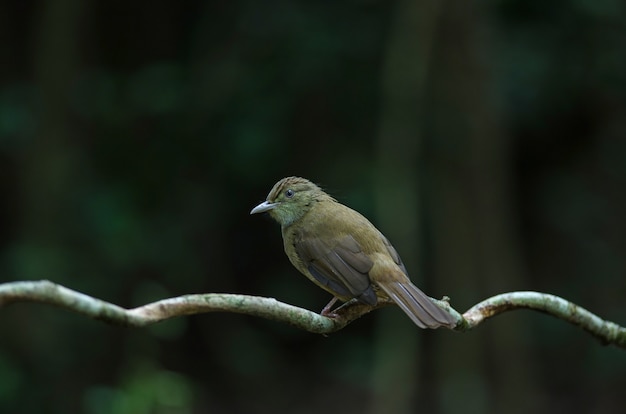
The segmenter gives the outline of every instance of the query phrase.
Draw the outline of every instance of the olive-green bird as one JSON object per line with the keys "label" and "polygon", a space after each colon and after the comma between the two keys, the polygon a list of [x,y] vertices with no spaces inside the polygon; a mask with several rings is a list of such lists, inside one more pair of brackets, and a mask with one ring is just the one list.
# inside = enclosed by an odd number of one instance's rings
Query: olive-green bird
{"label": "olive-green bird", "polygon": [[396,251],[384,235],[361,214],[338,202],[309,180],[298,177],[287,177],[277,182],[268,195],[266,201],[255,207],[250,214],[268,212],[281,226],[285,252],[294,266],[312,281],[333,295],[333,300],[323,309],[322,314],[332,316],[331,308],[337,299],[346,302],[353,299],[368,305],[375,306],[380,298],[391,299],[421,328],[455,327],[456,322],[452,315],[439,307],[409,280],[406,269]]}

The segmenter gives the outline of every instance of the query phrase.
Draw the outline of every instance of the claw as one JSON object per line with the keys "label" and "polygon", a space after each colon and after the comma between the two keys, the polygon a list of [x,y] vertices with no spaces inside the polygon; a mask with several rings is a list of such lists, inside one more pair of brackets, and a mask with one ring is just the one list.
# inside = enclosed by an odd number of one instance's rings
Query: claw
{"label": "claw", "polygon": [[332,318],[336,318],[340,316],[337,312],[341,309],[352,305],[360,301],[356,297],[342,304],[334,310],[331,310],[333,306],[334,306],[338,299],[339,298],[335,297],[321,310],[321,315]]}

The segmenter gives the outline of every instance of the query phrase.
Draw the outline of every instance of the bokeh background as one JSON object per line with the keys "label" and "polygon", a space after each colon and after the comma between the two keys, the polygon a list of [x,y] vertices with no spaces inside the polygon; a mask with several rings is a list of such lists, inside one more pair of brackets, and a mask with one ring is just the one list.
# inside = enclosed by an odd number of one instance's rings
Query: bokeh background
{"label": "bokeh background", "polygon": [[[51,0],[0,3],[0,281],[47,279],[126,307],[187,293],[228,292],[267,296],[318,311],[330,298],[294,270],[283,253],[279,229],[269,218],[248,215],[281,176],[300,175],[319,183],[342,202],[364,213],[389,237],[402,256],[415,282],[432,296],[448,295],[460,312],[495,293],[532,289],[560,295],[610,320],[626,325],[626,4],[617,0],[345,1],[218,1],[142,2]],[[12,413],[142,414],[147,413],[480,413],[623,412],[626,401],[626,351],[602,345],[572,325],[538,313],[520,310],[498,317],[465,334],[418,330],[397,308],[382,309],[325,338],[280,324],[239,315],[211,314],[181,318],[144,329],[115,328],[62,310],[34,304],[19,304],[0,310],[0,412]]]}

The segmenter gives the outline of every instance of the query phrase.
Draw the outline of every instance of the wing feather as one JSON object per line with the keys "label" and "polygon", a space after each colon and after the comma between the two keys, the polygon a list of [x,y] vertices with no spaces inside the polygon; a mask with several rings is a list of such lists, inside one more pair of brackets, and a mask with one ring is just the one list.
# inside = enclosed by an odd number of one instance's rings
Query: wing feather
{"label": "wing feather", "polygon": [[317,237],[308,237],[302,235],[295,240],[294,246],[299,257],[303,262],[309,272],[315,279],[319,283],[337,296],[344,298],[356,298],[365,303],[372,305],[377,304],[377,299],[372,287],[368,274],[373,265],[372,260],[362,252],[361,248],[353,237],[348,235],[338,239],[327,240]]}

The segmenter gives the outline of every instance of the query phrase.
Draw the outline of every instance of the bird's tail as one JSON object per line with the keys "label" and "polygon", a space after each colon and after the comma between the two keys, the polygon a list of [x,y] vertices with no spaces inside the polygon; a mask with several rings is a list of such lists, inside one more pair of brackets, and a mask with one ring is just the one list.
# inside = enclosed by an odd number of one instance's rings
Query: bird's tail
{"label": "bird's tail", "polygon": [[412,319],[415,324],[421,328],[426,328],[435,329],[441,327],[454,328],[456,321],[452,315],[438,306],[424,293],[409,281],[387,281],[384,283],[379,283],[380,288]]}

